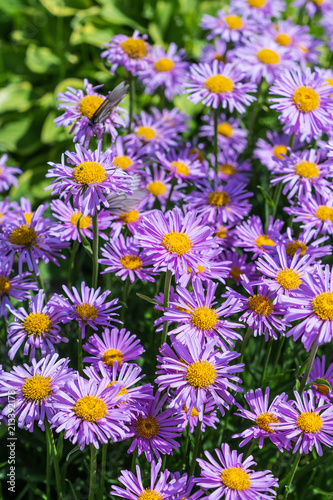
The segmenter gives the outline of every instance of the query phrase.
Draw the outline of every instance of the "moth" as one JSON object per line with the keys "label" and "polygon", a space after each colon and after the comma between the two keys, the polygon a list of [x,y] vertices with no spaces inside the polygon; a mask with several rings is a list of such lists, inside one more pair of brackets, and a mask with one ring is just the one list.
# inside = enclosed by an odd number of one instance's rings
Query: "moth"
{"label": "moth", "polygon": [[120,103],[127,93],[130,85],[121,82],[107,95],[105,99],[90,119],[89,122],[90,125],[95,125],[104,122],[112,113],[116,106]]}

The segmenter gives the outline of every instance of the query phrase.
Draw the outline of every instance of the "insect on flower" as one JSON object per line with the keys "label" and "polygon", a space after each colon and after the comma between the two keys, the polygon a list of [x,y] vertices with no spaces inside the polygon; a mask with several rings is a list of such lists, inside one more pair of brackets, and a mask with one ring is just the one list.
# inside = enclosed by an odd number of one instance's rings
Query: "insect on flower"
{"label": "insect on flower", "polygon": [[107,95],[105,99],[92,116],[89,121],[89,125],[95,125],[103,122],[111,115],[113,111],[116,107],[120,103],[127,93],[130,85],[121,82]]}

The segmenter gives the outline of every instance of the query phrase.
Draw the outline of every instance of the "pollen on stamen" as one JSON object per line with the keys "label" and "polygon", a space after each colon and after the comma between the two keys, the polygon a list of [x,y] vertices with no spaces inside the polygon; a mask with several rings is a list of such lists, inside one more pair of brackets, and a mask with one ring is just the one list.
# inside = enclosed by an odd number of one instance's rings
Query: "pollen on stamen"
{"label": "pollen on stamen", "polygon": [[121,263],[124,268],[133,270],[137,270],[142,268],[142,261],[140,257],[136,255],[132,254],[128,254],[128,255],[121,257],[120,260]]}
{"label": "pollen on stamen", "polygon": [[91,95],[83,97],[80,102],[78,108],[79,113],[80,113],[90,119],[91,119],[94,114],[104,101],[104,98],[100,96]]}
{"label": "pollen on stamen", "polygon": [[280,159],[283,159],[283,155],[286,155],[287,153],[287,146],[283,145],[275,145],[273,149],[274,156]]}
{"label": "pollen on stamen", "polygon": [[257,58],[263,63],[267,65],[271,65],[278,64],[280,61],[280,56],[276,52],[272,50],[267,48],[263,48],[257,52]]}
{"label": "pollen on stamen", "polygon": [[10,290],[11,286],[9,279],[5,276],[0,275],[0,297],[6,294]]}
{"label": "pollen on stamen", "polygon": [[126,213],[118,216],[121,221],[125,224],[127,224],[135,222],[139,220],[139,211],[137,210],[133,210],[131,211]]}
{"label": "pollen on stamen", "polygon": [[269,433],[273,433],[275,432],[271,427],[270,429],[269,424],[273,423],[277,423],[280,422],[279,418],[274,415],[273,413],[269,412],[264,412],[257,416],[256,421],[257,426],[261,429]]}
{"label": "pollen on stamen", "polygon": [[233,91],[234,85],[233,81],[229,78],[219,74],[218,75],[214,75],[210,77],[205,81],[205,85],[207,89],[211,92],[216,93],[224,93]]}
{"label": "pollen on stamen", "polygon": [[302,86],[296,89],[294,93],[292,98],[293,102],[299,111],[303,113],[308,113],[318,108],[320,104],[320,97],[318,93],[310,87]]}
{"label": "pollen on stamen", "polygon": [[156,437],[160,428],[160,426],[157,420],[154,416],[143,417],[139,416],[136,426],[138,435],[146,439],[150,439]]}
{"label": "pollen on stamen", "polygon": [[239,467],[229,467],[231,468],[224,469],[221,473],[221,479],[223,484],[228,488],[235,491],[243,491],[249,489],[251,485],[250,476],[245,471],[245,470]]}
{"label": "pollen on stamen", "polygon": [[85,421],[94,422],[99,419],[105,417],[107,413],[107,407],[105,402],[100,397],[92,395],[87,395],[82,398],[78,400],[73,408],[73,410],[77,417]]}
{"label": "pollen on stamen", "polygon": [[183,255],[190,251],[193,245],[189,236],[184,233],[179,233],[181,232],[173,231],[175,232],[165,233],[162,240],[162,244],[167,251],[171,253],[176,253],[179,255]]}
{"label": "pollen on stamen", "polygon": [[256,245],[261,249],[264,247],[262,246],[272,246],[272,247],[276,246],[275,242],[270,238],[267,235],[263,234],[265,235],[260,235],[255,241]]}
{"label": "pollen on stamen", "polygon": [[168,72],[172,70],[174,66],[174,63],[171,59],[167,58],[163,58],[161,59],[160,59],[154,63],[154,69],[155,67],[156,71],[163,72]]}
{"label": "pollen on stamen", "polygon": [[122,363],[124,355],[120,350],[112,348],[106,350],[102,356],[102,358],[101,358],[105,365],[109,366],[113,366],[115,361],[117,361],[118,365],[118,366]]}
{"label": "pollen on stamen", "polygon": [[148,52],[147,44],[144,40],[140,39],[134,39],[133,37],[129,37],[127,40],[123,41],[120,45],[124,51],[130,58],[135,59],[141,59],[147,56]]}
{"label": "pollen on stamen", "polygon": [[333,208],[325,205],[320,205],[316,211],[315,214],[320,220],[324,221],[328,220],[332,222],[333,222]]}
{"label": "pollen on stamen", "polygon": [[11,243],[16,245],[25,246],[35,245],[38,235],[34,228],[29,225],[25,224],[13,230],[10,234],[9,239]]}
{"label": "pollen on stamen", "polygon": [[312,299],[312,308],[314,312],[321,320],[326,321],[333,321],[333,292],[328,292],[328,291],[320,294],[316,296]]}
{"label": "pollen on stamen", "polygon": [[158,492],[154,490],[146,489],[139,495],[138,500],[163,500],[163,498]]}
{"label": "pollen on stamen", "polygon": [[276,277],[276,281],[286,290],[293,290],[298,289],[302,282],[301,281],[299,275],[296,270],[286,268],[279,271]]}
{"label": "pollen on stamen", "polygon": [[202,361],[197,361],[191,364],[188,369],[186,377],[190,385],[191,385],[197,388],[203,388],[209,386],[213,384],[216,376],[216,370],[210,362],[206,360],[200,360]]}
{"label": "pollen on stamen", "polygon": [[100,183],[106,180],[107,177],[105,169],[100,163],[96,162],[83,162],[75,167],[73,170],[73,178],[78,184],[87,185],[94,183]]}
{"label": "pollen on stamen", "polygon": [[149,127],[140,126],[136,131],[137,136],[142,140],[146,141],[150,141],[150,140],[155,138],[156,136],[156,132],[153,128]]}
{"label": "pollen on stamen", "polygon": [[317,164],[312,162],[307,161],[303,161],[301,162],[296,164],[295,166],[295,170],[296,174],[302,177],[311,179],[312,178],[318,178],[319,176],[319,170]]}
{"label": "pollen on stamen", "polygon": [[22,394],[26,401],[39,402],[45,399],[50,395],[52,391],[51,386],[51,376],[45,377],[42,375],[38,374],[26,379],[22,386]]}
{"label": "pollen on stamen", "polygon": [[152,195],[157,197],[158,196],[164,195],[166,192],[166,186],[163,182],[159,181],[153,181],[146,186],[146,187],[148,190]]}
{"label": "pollen on stamen", "polygon": [[191,315],[191,323],[199,329],[202,330],[211,330],[217,324],[218,318],[216,311],[206,306],[201,306],[203,307],[196,308]]}
{"label": "pollen on stamen", "polygon": [[96,319],[98,316],[98,309],[94,306],[88,303],[83,303],[75,306],[75,311],[79,318],[88,320],[89,319]]}
{"label": "pollen on stamen", "polygon": [[272,302],[268,297],[261,294],[255,294],[255,295],[249,298],[248,303],[249,308],[256,312],[258,314],[262,314],[260,315],[266,316],[272,313],[274,309]]}
{"label": "pollen on stamen", "polygon": [[295,241],[291,241],[286,244],[286,252],[289,257],[294,257],[295,253],[296,255],[297,250],[301,249],[300,256],[304,256],[308,248],[308,246],[303,242],[297,241],[299,240],[293,240]]}
{"label": "pollen on stamen", "polygon": [[115,166],[117,166],[123,170],[125,170],[130,167],[133,163],[132,159],[125,155],[123,156],[115,156],[112,164]]}
{"label": "pollen on stamen", "polygon": [[226,16],[224,19],[225,21],[228,25],[229,29],[234,30],[238,30],[242,28],[243,26],[243,22],[240,16]]}
{"label": "pollen on stamen", "polygon": [[208,203],[214,206],[224,206],[228,204],[231,200],[230,196],[227,192],[223,191],[212,191],[207,197],[207,199]]}
{"label": "pollen on stamen", "polygon": [[316,433],[321,429],[323,425],[323,421],[319,413],[315,412],[302,412],[297,418],[297,424],[300,429],[306,433]]}
{"label": "pollen on stamen", "polygon": [[52,323],[48,315],[41,313],[30,313],[25,319],[22,323],[22,327],[28,335],[35,335],[40,336],[45,333],[49,331],[52,325]]}
{"label": "pollen on stamen", "polygon": [[76,211],[70,216],[70,220],[71,224],[75,227],[77,227],[78,221],[80,220],[79,226],[81,230],[92,226],[92,220],[90,216],[83,216],[81,211]]}
{"label": "pollen on stamen", "polygon": [[219,134],[225,137],[231,137],[233,133],[233,127],[229,124],[227,122],[223,122],[223,123],[218,124],[218,134]]}
{"label": "pollen on stamen", "polygon": [[188,166],[185,163],[177,161],[173,161],[170,166],[171,170],[172,171],[176,171],[178,175],[179,174],[180,174],[184,176],[188,176],[190,174],[190,170]]}

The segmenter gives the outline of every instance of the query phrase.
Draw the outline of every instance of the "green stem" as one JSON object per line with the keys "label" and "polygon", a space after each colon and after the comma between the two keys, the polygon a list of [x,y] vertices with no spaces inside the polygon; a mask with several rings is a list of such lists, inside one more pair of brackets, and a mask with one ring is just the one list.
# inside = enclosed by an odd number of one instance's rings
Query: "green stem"
{"label": "green stem", "polygon": [[276,368],[278,364],[279,359],[284,345],[286,337],[284,336],[280,338],[279,342],[278,349],[274,363],[272,373],[275,374]]}
{"label": "green stem", "polygon": [[200,420],[198,420],[195,432],[195,440],[193,453],[191,463],[189,476],[193,476],[195,471],[196,465],[196,460],[198,456],[200,442],[201,434],[201,425],[199,421]]}
{"label": "green stem", "polygon": [[[47,438],[49,445],[50,454],[53,460],[55,474],[56,482],[56,487],[58,500],[62,500],[62,488],[60,471],[59,466],[59,462],[57,450],[54,439],[53,432],[50,427],[49,423],[45,417],[45,430]],[[49,496],[46,498],[50,498]]]}
{"label": "green stem", "polygon": [[[166,272],[165,277],[165,279],[163,301],[164,313],[169,304],[170,290],[171,283],[172,277],[172,271],[168,269]],[[168,321],[164,321],[163,325],[162,340],[161,345],[162,345],[166,342],[167,338],[168,326]]]}
{"label": "green stem", "polygon": [[283,186],[282,182],[280,182],[276,185],[275,189],[273,199],[274,206],[272,212],[273,219],[274,219],[276,214],[279,202],[279,200],[281,196]]}
{"label": "green stem", "polygon": [[288,148],[290,148],[290,150],[289,152],[288,150],[287,156],[290,156],[290,152],[292,152],[292,151],[294,144],[296,135],[294,131],[289,138],[288,144]]}
{"label": "green stem", "polygon": [[246,346],[247,346],[249,340],[253,333],[253,330],[249,328],[247,328],[241,347],[240,355],[241,353],[241,355],[239,363],[242,363],[244,358]]}
{"label": "green stem", "polygon": [[89,491],[89,493],[88,500],[93,500],[95,497],[95,492],[96,472],[96,461],[97,451],[93,444],[91,442],[90,447],[91,453],[90,470]]}
{"label": "green stem", "polygon": [[132,456],[131,471],[134,475],[135,474],[136,466],[136,462],[138,455],[138,447],[136,447],[133,451]]}
{"label": "green stem", "polygon": [[168,196],[165,207],[165,212],[170,209],[169,208],[171,203],[171,197],[175,186],[177,181],[175,177],[173,177],[172,181],[171,179],[171,184]]}
{"label": "green stem", "polygon": [[258,438],[254,439],[253,439],[246,453],[243,458],[243,460],[244,460],[249,457],[258,443]]}
{"label": "green stem", "polygon": [[257,94],[257,98],[255,102],[253,104],[251,113],[249,118],[248,127],[248,142],[249,146],[252,146],[253,138],[253,132],[254,126],[260,107],[262,95],[263,84],[264,78],[262,78],[258,86]]}
{"label": "green stem", "polygon": [[124,324],[125,312],[127,308],[127,301],[130,289],[130,285],[131,285],[129,278],[128,277],[125,281],[125,285],[123,291],[123,302],[120,315],[120,319]]}
{"label": "green stem", "polygon": [[312,345],[310,352],[309,358],[302,378],[299,389],[298,393],[299,392],[301,395],[307,382],[308,377],[313,364],[314,359],[316,355],[318,349],[318,345],[316,344],[316,340],[315,340]]}
{"label": "green stem", "polygon": [[93,255],[92,257],[93,261],[92,284],[92,288],[96,289],[97,287],[98,275],[98,260],[99,242],[98,221],[97,211],[93,217],[92,215],[93,233],[93,249],[92,247]]}
{"label": "green stem", "polygon": [[77,362],[79,374],[82,375],[83,368],[83,364],[82,360],[83,356],[82,351],[82,330],[80,327],[78,330],[78,362]]}
{"label": "green stem", "polygon": [[51,478],[51,449],[50,436],[48,430],[49,430],[45,420],[45,427],[46,447],[46,453],[47,451],[46,458],[46,496],[48,499],[51,498],[51,486],[50,482]]}
{"label": "green stem", "polygon": [[218,120],[219,108],[215,108],[217,109],[214,109],[214,150],[215,168],[217,179],[218,177]]}
{"label": "green stem", "polygon": [[132,73],[129,73],[129,101],[130,99],[129,106],[129,117],[128,134],[130,134],[132,125],[133,117],[134,102],[135,96],[135,81],[133,76]]}
{"label": "green stem", "polygon": [[101,471],[100,490],[100,499],[102,500],[103,498],[105,483],[106,468],[107,450],[108,445],[107,443],[102,445],[102,460]]}
{"label": "green stem", "polygon": [[[33,266],[33,270],[32,273],[34,277],[34,278],[38,284],[40,290],[41,288],[44,292],[45,296],[46,299],[46,294],[44,285],[42,279],[39,272],[37,276],[35,269],[34,268]],[[32,254],[30,249],[29,248],[29,253],[31,262],[33,262],[33,259]]]}
{"label": "green stem", "polygon": [[262,387],[264,382],[266,378],[267,373],[267,369],[271,353],[274,340],[273,337],[270,337],[266,351],[266,353],[264,361],[264,365],[261,377],[260,383],[260,387]]}
{"label": "green stem", "polygon": [[290,490],[290,488],[296,472],[301,456],[300,452],[297,452],[296,456],[295,457],[294,463],[292,467],[292,469],[289,476],[288,481],[285,487],[285,492],[283,498],[283,500],[286,500],[288,497]]}
{"label": "green stem", "polygon": [[75,240],[72,248],[70,259],[68,270],[68,281],[67,285],[69,289],[72,285],[73,281],[73,277],[75,266],[75,260],[77,252],[79,248],[79,241],[77,240]]}

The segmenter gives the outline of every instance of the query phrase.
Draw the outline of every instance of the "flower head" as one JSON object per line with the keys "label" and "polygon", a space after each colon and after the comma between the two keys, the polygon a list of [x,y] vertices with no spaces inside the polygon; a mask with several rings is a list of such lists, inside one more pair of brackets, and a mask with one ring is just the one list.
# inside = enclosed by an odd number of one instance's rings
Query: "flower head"
{"label": "flower head", "polygon": [[[240,153],[245,149],[247,140],[247,132],[241,128],[237,119],[233,117],[227,118],[225,114],[220,114],[218,118],[218,144],[221,150],[226,150],[233,149]],[[212,116],[203,116],[203,121],[208,124],[200,126],[199,137],[207,137],[207,141],[212,141],[214,137],[214,121]]]}
{"label": "flower head", "polygon": [[307,382],[307,384],[311,384],[311,382],[315,382],[311,386],[311,391],[315,394],[317,401],[322,398],[327,402],[331,402],[333,399],[333,390],[330,390],[329,386],[322,383],[318,382],[318,379],[326,380],[332,387],[333,385],[333,364],[332,362],[326,370],[325,367],[325,355],[323,355],[322,358],[316,357],[314,360]]}
{"label": "flower head", "polygon": [[12,308],[11,300],[15,299],[21,302],[30,298],[30,290],[38,290],[37,284],[31,279],[32,275],[27,272],[11,277],[12,265],[12,259],[4,260],[0,265],[0,317],[3,316],[7,322],[7,308]]}
{"label": "flower head", "polygon": [[259,255],[263,255],[265,252],[272,251],[283,238],[284,236],[281,232],[284,223],[278,219],[274,221],[270,215],[268,226],[266,231],[264,231],[260,216],[251,216],[244,222],[236,227],[234,232],[236,237],[235,246],[242,247],[245,251],[253,253],[253,258],[255,258]]}
{"label": "flower head", "polygon": [[1,156],[0,161],[0,192],[7,190],[13,185],[17,188],[18,184],[15,174],[21,174],[22,170],[16,167],[9,167],[5,164],[7,160],[9,155],[5,154]]}
{"label": "flower head", "polygon": [[106,58],[107,62],[111,64],[111,72],[113,75],[118,66],[123,66],[125,70],[135,75],[137,75],[139,71],[145,69],[148,65],[151,58],[151,48],[147,41],[147,35],[140,36],[139,32],[136,29],[131,37],[121,34],[114,36],[106,46],[108,48],[102,52],[101,57]]}

